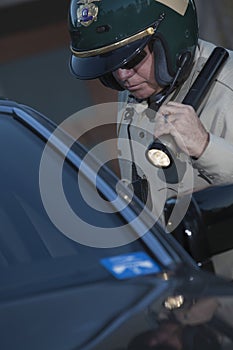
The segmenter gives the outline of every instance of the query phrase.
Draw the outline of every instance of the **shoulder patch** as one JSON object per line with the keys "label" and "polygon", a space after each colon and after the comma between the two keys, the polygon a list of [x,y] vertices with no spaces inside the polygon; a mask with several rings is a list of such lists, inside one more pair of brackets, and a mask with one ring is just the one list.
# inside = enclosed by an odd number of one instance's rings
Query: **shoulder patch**
{"label": "shoulder patch", "polygon": [[154,0],[161,3],[169,7],[181,15],[184,16],[188,7],[189,1],[190,0]]}

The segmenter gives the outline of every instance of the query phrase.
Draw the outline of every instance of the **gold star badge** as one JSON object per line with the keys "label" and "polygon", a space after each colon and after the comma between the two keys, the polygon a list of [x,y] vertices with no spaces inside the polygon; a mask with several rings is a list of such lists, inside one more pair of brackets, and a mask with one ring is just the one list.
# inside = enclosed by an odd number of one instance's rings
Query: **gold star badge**
{"label": "gold star badge", "polygon": [[86,27],[90,25],[92,23],[97,20],[98,10],[99,10],[98,7],[92,2],[100,1],[102,0],[80,0],[78,3],[78,5],[80,5],[77,10],[77,19],[80,24]]}

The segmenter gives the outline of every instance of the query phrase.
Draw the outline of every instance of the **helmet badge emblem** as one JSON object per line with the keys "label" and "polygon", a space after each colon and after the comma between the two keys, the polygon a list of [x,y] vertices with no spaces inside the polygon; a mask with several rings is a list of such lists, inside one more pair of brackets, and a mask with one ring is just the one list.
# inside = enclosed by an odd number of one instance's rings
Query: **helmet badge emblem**
{"label": "helmet badge emblem", "polygon": [[102,0],[81,0],[76,4],[80,5],[77,10],[77,19],[80,24],[86,27],[90,25],[92,23],[97,20],[98,10],[99,10],[98,7],[92,2],[100,1]]}

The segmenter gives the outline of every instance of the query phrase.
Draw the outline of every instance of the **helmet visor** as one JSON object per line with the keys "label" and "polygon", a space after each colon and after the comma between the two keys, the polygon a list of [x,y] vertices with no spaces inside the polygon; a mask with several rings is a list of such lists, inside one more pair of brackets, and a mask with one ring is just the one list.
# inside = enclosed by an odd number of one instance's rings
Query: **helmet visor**
{"label": "helmet visor", "polygon": [[71,72],[78,78],[83,80],[94,79],[102,76],[107,73],[112,72],[125,65],[144,49],[144,48],[150,40],[152,36],[149,36],[131,43],[122,47],[103,54],[94,56],[86,57],[77,57],[73,53],[71,57],[70,64]]}

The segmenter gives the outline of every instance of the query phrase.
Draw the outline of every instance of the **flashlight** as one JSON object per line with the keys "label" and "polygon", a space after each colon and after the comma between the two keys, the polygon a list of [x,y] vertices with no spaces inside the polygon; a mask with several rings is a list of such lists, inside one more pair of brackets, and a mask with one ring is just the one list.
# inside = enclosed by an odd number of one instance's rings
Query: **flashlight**
{"label": "flashlight", "polygon": [[181,181],[185,173],[187,168],[186,163],[187,156],[182,152],[178,148],[175,143],[174,139],[168,135],[164,135],[160,140],[155,140],[148,148],[146,152],[146,157],[150,163],[159,169],[158,174],[159,178],[166,181],[168,183],[174,184]]}
{"label": "flashlight", "polygon": [[163,137],[161,137],[161,140],[155,139],[154,140],[149,146],[146,152],[146,156],[150,163],[155,166],[159,168],[167,168],[171,166],[173,162],[174,157],[177,157],[177,150],[175,145],[173,139],[167,135],[163,135]]}
{"label": "flashlight", "polygon": [[[207,93],[209,89],[220,69],[225,62],[229,55],[228,51],[221,47],[216,47],[211,54],[202,69],[182,102],[183,104],[190,105],[196,110],[197,110]],[[178,148],[172,136],[164,135],[159,139],[155,139],[149,146],[146,152],[146,158],[156,167],[160,168],[167,169],[173,165],[177,158],[181,158],[181,152]]]}

